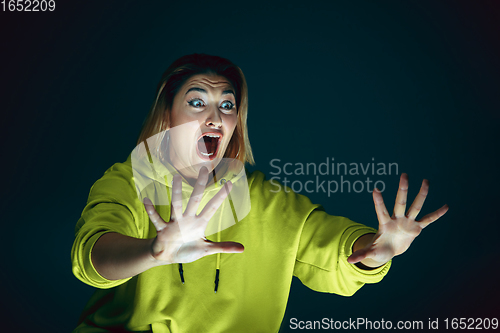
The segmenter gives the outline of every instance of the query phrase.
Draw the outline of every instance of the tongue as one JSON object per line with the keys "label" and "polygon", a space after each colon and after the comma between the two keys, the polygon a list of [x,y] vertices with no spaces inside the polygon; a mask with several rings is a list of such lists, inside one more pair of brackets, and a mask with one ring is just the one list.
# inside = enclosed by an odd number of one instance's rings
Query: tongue
{"label": "tongue", "polygon": [[217,138],[214,138],[206,136],[201,138],[198,142],[198,148],[200,152],[203,152],[209,154],[214,154],[217,148]]}

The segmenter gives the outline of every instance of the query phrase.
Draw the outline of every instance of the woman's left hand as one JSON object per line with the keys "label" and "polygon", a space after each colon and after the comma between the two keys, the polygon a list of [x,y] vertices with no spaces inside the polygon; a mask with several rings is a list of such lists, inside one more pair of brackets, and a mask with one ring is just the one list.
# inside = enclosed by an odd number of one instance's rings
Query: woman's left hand
{"label": "woman's left hand", "polygon": [[[377,267],[383,265],[394,257],[405,252],[413,241],[421,232],[424,228],[444,215],[448,210],[448,205],[445,205],[436,211],[425,216],[418,222],[416,218],[422,207],[428,193],[429,185],[429,181],[424,178],[420,191],[405,216],[408,187],[408,176],[404,172],[401,176],[393,215],[389,216],[383,200],[381,192],[375,188],[373,192],[373,198],[379,223],[379,231],[372,237],[373,234],[360,237],[353,247],[354,253],[348,258],[348,262],[352,264],[360,262],[364,265],[370,267]],[[361,249],[357,250],[361,245]]]}

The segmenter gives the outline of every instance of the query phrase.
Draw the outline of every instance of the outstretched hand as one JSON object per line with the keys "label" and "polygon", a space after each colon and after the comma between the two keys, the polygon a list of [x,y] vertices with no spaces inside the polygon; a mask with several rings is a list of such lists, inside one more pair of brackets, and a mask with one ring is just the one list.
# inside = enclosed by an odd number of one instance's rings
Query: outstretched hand
{"label": "outstretched hand", "polygon": [[205,256],[217,253],[241,253],[244,249],[243,245],[235,242],[212,242],[205,237],[205,230],[209,221],[232,189],[232,184],[229,180],[223,187],[206,205],[200,214],[196,215],[208,178],[208,171],[207,167],[202,167],[190,198],[184,213],[182,211],[182,181],[180,175],[176,174],[173,179],[173,185],[170,222],[166,223],[156,211],[150,199],[145,198],[143,202],[147,212],[157,231],[157,235],[152,244],[152,255],[155,259],[169,263],[185,263],[192,262]]}
{"label": "outstretched hand", "polygon": [[393,215],[389,216],[383,200],[381,192],[375,188],[373,192],[373,198],[379,223],[379,230],[367,244],[367,245],[356,251],[348,258],[348,262],[352,264],[360,262],[365,265],[371,267],[377,267],[383,265],[394,257],[403,253],[407,250],[413,241],[421,232],[424,228],[444,215],[448,210],[448,205],[445,205],[436,211],[425,216],[419,221],[415,220],[421,209],[428,193],[429,185],[428,180],[424,179],[418,194],[405,216],[408,187],[408,176],[404,172],[401,176],[394,209]]}

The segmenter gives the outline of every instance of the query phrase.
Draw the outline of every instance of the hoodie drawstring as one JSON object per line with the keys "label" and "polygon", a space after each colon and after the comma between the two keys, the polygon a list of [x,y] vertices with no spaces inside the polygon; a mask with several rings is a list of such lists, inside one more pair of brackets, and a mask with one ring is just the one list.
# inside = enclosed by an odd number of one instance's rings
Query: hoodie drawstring
{"label": "hoodie drawstring", "polygon": [[[216,266],[216,271],[214,285],[215,283],[214,292],[215,293],[217,293],[219,281],[220,267],[220,253],[217,253]],[[222,218],[222,213],[219,219],[218,229],[217,236],[217,242],[220,242],[220,233]],[[216,177],[215,168],[213,171],[213,176],[214,182],[218,188],[218,185]],[[221,185],[223,186],[222,182],[226,180],[222,179],[221,181]]]}
{"label": "hoodie drawstring", "polygon": [[[221,253],[217,253],[216,269],[215,284],[214,292],[217,293],[219,281],[220,267],[221,257]],[[238,222],[237,216],[236,213],[232,199],[230,193],[226,193],[228,194],[228,198],[233,215],[235,221]],[[220,233],[221,229],[222,217],[222,213],[219,220],[217,238],[217,242],[221,241]],[[227,182],[224,178],[220,180],[220,185],[223,186]],[[215,170],[213,171],[214,175],[214,181],[217,185]]]}

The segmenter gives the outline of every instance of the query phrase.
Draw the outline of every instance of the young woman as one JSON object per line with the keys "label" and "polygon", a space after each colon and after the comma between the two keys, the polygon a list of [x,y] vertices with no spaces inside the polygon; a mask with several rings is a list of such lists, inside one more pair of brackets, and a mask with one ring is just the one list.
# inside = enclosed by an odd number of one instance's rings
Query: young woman
{"label": "young woman", "polygon": [[123,163],[116,163],[93,185],[86,205],[76,227],[72,254],[73,272],[77,278],[97,289],[85,307],[75,332],[277,332],[282,321],[293,275],[313,290],[350,296],[365,284],[379,282],[388,271],[393,257],[405,252],[424,227],[441,217],[448,210],[447,205],[416,222],[428,191],[428,183],[425,179],[418,195],[406,214],[407,175],[402,173],[393,216],[389,215],[379,191],[375,189],[373,196],[379,223],[379,231],[342,217],[331,216],[304,196],[291,191],[277,190],[258,170],[250,174],[244,167],[245,163],[254,164],[247,132],[247,86],[242,70],[224,58],[194,53],[177,59],[165,72],[158,86],[157,97],[144,124],[135,149]]}

